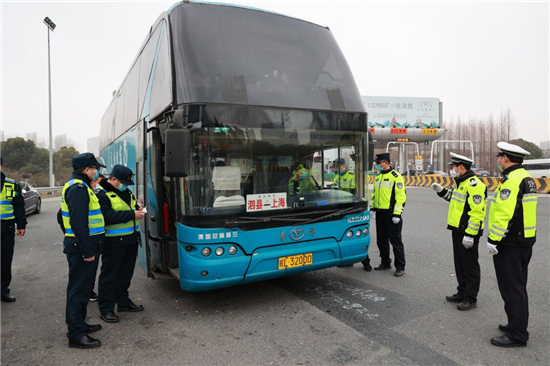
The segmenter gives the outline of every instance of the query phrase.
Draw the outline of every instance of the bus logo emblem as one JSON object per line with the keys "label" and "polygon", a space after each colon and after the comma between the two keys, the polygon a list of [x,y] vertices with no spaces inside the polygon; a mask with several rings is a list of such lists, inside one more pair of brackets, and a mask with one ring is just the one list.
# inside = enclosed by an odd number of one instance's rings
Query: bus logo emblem
{"label": "bus logo emblem", "polygon": [[302,239],[305,235],[305,231],[301,228],[293,228],[290,232],[289,236],[291,239],[296,241]]}

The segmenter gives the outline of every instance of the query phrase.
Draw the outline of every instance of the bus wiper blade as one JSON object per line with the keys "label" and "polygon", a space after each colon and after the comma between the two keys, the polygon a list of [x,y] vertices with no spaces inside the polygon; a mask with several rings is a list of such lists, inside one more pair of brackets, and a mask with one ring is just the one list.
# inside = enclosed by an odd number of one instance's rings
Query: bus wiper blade
{"label": "bus wiper blade", "polygon": [[331,213],[320,217],[303,222],[303,224],[308,224],[324,220],[329,218],[350,214],[357,213],[365,211],[365,210],[366,209],[361,207],[357,208],[351,207],[353,208],[350,208]]}

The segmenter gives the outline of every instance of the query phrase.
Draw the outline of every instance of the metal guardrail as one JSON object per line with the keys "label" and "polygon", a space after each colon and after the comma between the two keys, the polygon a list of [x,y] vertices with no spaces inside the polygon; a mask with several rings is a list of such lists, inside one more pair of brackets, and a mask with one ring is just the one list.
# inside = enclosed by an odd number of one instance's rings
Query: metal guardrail
{"label": "metal guardrail", "polygon": [[39,192],[41,197],[53,197],[60,196],[62,190],[64,186],[56,186],[54,187],[35,187],[35,189]]}

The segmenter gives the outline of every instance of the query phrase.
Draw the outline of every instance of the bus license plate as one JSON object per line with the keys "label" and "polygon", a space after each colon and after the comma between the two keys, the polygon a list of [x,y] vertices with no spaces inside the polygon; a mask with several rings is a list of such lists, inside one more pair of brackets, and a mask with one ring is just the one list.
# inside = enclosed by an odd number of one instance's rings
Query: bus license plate
{"label": "bus license plate", "polygon": [[284,269],[302,266],[309,265],[313,264],[312,257],[312,253],[307,253],[303,254],[283,257],[278,258],[278,270]]}

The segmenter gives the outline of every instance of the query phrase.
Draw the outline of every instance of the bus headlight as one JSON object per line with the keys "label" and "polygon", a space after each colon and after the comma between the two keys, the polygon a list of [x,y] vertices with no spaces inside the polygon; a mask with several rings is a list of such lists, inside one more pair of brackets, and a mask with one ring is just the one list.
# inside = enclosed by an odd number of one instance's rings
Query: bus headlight
{"label": "bus headlight", "polygon": [[363,230],[363,234],[366,235],[368,235],[369,231],[368,228],[364,228]]}
{"label": "bus headlight", "polygon": [[237,248],[234,246],[230,246],[228,250],[228,252],[230,255],[234,255],[237,251]]}
{"label": "bus headlight", "polygon": [[348,238],[352,238],[353,236],[353,232],[352,231],[348,231],[346,235],[347,235]]}
{"label": "bus headlight", "polygon": [[211,249],[207,247],[203,248],[201,252],[205,257],[210,255],[211,251]]}
{"label": "bus headlight", "polygon": [[361,231],[359,228],[357,231],[356,229],[356,234],[354,234],[358,237],[361,236]]}
{"label": "bus headlight", "polygon": [[215,253],[217,256],[221,256],[224,252],[224,249],[222,247],[218,247],[215,251]]}

